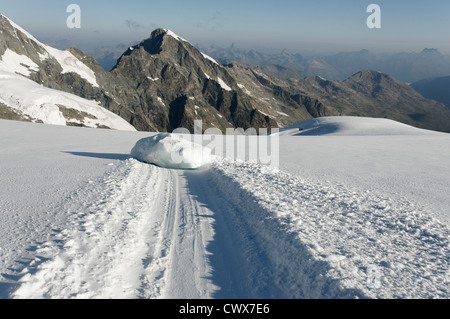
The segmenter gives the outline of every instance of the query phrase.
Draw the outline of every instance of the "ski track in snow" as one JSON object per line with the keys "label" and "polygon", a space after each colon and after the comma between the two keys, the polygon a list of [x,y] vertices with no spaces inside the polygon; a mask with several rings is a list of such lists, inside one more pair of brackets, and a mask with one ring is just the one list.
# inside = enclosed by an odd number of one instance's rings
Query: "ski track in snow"
{"label": "ski track in snow", "polygon": [[145,164],[129,159],[97,185],[90,185],[73,196],[63,209],[72,215],[71,227],[56,232],[52,241],[37,245],[36,258],[24,269],[20,287],[11,296],[15,298],[79,298],[83,299],[126,298],[210,298],[214,288],[205,277],[209,271],[204,246],[203,234],[207,235],[211,232],[196,213],[196,206],[184,187],[181,171],[169,170]]}
{"label": "ski track in snow", "polygon": [[304,179],[251,163],[216,163],[209,170],[191,171],[166,170],[128,158],[101,180],[88,183],[61,206],[70,216],[70,224],[66,229],[54,230],[53,240],[36,245],[35,259],[22,269],[18,288],[10,295],[14,298],[230,298],[448,298],[449,229],[407,201],[398,202],[374,193],[360,191],[329,183]]}

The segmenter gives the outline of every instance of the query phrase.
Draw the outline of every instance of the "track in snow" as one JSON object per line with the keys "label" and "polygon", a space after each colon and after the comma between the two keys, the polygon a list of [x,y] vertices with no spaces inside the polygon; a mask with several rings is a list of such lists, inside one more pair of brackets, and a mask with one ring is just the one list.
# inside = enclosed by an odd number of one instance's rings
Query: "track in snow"
{"label": "track in snow", "polygon": [[[274,173],[252,164],[219,164],[206,171],[177,171],[163,169],[128,159],[98,182],[90,182],[61,207],[71,216],[71,225],[63,230],[55,230],[54,240],[36,245],[36,257],[20,273],[20,287],[10,296],[17,298],[284,298],[448,297],[448,229],[419,215],[408,203],[396,203],[373,194],[357,193],[340,186],[300,179],[281,173]],[[372,287],[368,281],[371,263],[379,273]]]}
{"label": "track in snow", "polygon": [[[244,217],[250,222],[247,231],[254,228],[257,241],[272,245],[264,249],[271,262],[271,268],[281,280],[280,272],[285,271],[287,280],[280,286],[288,287],[289,283],[297,287],[288,294],[293,297],[320,298],[346,298],[352,296],[362,298],[448,298],[450,294],[449,284],[450,272],[450,228],[434,218],[432,214],[406,198],[394,200],[382,193],[357,189],[321,180],[304,179],[250,163],[224,163],[214,169],[211,174],[218,185],[228,180],[231,187],[221,193],[229,200],[240,199],[241,204],[247,212]],[[338,282],[337,286],[328,284]],[[296,269],[300,274],[296,278]]]}
{"label": "track in snow", "polygon": [[11,295],[16,298],[171,298],[175,297],[198,298],[208,298],[214,290],[205,275],[209,270],[206,262],[203,233],[206,237],[212,232],[197,214],[197,208],[184,187],[182,173],[178,171],[166,170],[129,159],[97,185],[93,183],[73,196],[64,208],[72,217],[71,227],[56,232],[52,241],[39,244],[36,248],[36,258],[22,272],[21,286]]}

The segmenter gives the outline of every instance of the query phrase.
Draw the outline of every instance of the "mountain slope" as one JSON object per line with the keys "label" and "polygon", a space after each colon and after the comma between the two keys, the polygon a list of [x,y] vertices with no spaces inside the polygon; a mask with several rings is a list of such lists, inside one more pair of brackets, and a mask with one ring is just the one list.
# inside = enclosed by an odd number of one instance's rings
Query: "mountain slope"
{"label": "mountain slope", "polygon": [[319,100],[326,106],[333,110],[339,115],[387,118],[420,128],[450,132],[450,110],[440,103],[426,99],[406,84],[397,80],[386,74],[374,71],[366,70],[355,74],[344,81],[330,81],[320,77],[311,77],[301,80],[294,80],[290,82],[300,91]]}
{"label": "mountain slope", "polygon": [[[250,69],[231,64],[225,66],[221,65],[169,30],[156,29],[149,38],[130,48],[121,56],[116,66],[110,73],[116,79],[133,87],[133,98],[133,110],[135,114],[142,114],[142,118],[155,124],[157,130],[172,130],[181,126],[192,130],[194,120],[201,119],[206,127],[216,127],[223,131],[228,127],[256,128],[267,127],[267,128],[283,126],[289,123],[292,119],[303,120],[313,117],[306,109],[314,107],[319,101],[292,101],[290,106],[280,93],[284,89],[275,85],[277,81]],[[129,90],[118,91],[117,86],[111,90],[117,100],[126,101]]]}
{"label": "mountain slope", "polygon": [[441,77],[421,80],[417,82],[411,84],[410,86],[425,97],[431,99],[438,101],[445,104],[450,109],[450,76],[445,77]]}
{"label": "mountain slope", "polygon": [[2,31],[0,37],[0,101],[3,117],[9,119],[17,119],[52,124],[81,126],[118,129],[123,130],[135,130],[134,127],[118,116],[102,107],[96,101],[84,99],[76,95],[61,91],[62,87],[59,83],[79,83],[84,87],[89,87],[93,90],[98,90],[98,85],[94,71],[87,66],[70,52],[57,50],[41,43],[28,33],[6,17],[0,15],[0,27]]}

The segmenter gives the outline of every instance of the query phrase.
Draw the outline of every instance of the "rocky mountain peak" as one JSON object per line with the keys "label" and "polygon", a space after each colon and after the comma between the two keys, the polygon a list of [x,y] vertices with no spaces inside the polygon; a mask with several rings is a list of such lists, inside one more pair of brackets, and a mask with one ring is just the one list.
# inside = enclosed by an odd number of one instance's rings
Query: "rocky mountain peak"
{"label": "rocky mountain peak", "polygon": [[426,49],[422,50],[421,54],[430,55],[440,55],[440,53],[437,49],[433,48],[424,48]]}
{"label": "rocky mountain peak", "polygon": [[157,125],[158,130],[172,130],[179,127],[192,129],[194,120],[201,119],[208,122],[208,127],[212,126],[224,130],[228,127],[241,127],[245,129],[252,125],[257,128],[261,127],[276,126],[277,122],[258,111],[258,103],[252,100],[239,86],[230,66],[223,66],[218,63],[172,31],[164,29],[155,29],[149,38],[130,48],[124,53],[111,73],[117,78],[127,78],[130,85],[134,86],[139,95],[135,100],[148,105],[144,112],[152,117],[166,119]]}
{"label": "rocky mountain peak", "polygon": [[376,86],[390,87],[395,86],[404,85],[403,83],[396,80],[388,74],[372,70],[365,70],[356,73],[343,82],[350,85],[355,85],[362,86],[368,88],[372,88]]}

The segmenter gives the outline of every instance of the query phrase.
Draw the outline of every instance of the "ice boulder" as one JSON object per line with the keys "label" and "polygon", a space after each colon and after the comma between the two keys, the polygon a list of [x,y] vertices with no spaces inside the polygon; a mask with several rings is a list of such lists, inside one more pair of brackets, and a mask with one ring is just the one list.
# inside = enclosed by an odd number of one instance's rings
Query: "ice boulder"
{"label": "ice boulder", "polygon": [[160,167],[171,169],[198,169],[207,166],[213,161],[214,157],[211,153],[211,149],[195,143],[191,142],[188,137],[178,134],[161,133],[150,137],[139,140],[131,151],[131,156],[136,159],[142,162],[159,166]]}

